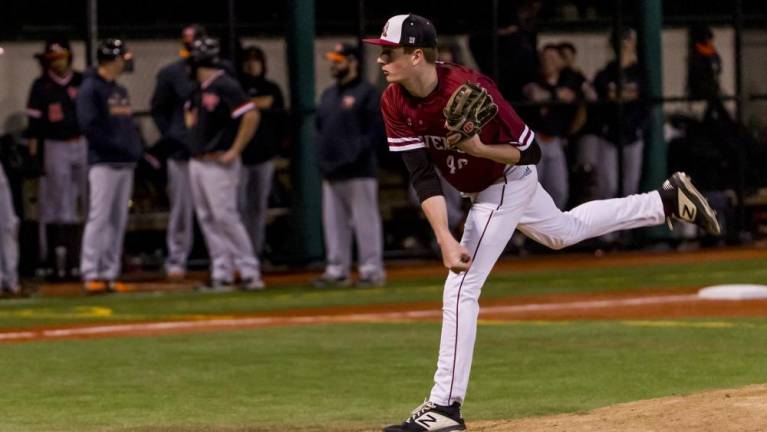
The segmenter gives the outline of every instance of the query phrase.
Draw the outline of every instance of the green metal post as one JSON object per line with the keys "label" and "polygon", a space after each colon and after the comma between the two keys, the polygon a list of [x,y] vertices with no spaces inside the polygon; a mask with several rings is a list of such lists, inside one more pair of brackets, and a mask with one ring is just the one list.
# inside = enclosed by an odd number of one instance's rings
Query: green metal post
{"label": "green metal post", "polygon": [[642,190],[646,191],[658,188],[667,175],[667,156],[668,146],[664,139],[663,130],[664,119],[662,103],[658,101],[662,96],[662,50],[661,43],[662,21],[662,0],[645,0],[640,2],[640,22],[642,39],[639,44],[646,83],[645,97],[651,101],[649,105],[649,116],[645,140]]}
{"label": "green metal post", "polygon": [[[641,64],[644,73],[646,86],[644,97],[650,100],[648,106],[649,112],[647,128],[645,133],[643,170],[641,190],[646,191],[657,189],[667,177],[667,160],[668,146],[664,138],[663,130],[664,122],[663,105],[659,100],[663,96],[662,73],[662,46],[661,42],[662,28],[662,0],[644,0],[639,2],[640,28],[641,39],[638,46],[641,51]],[[669,233],[666,226],[645,229],[644,234],[651,239],[660,239],[669,237]]]}
{"label": "green metal post", "polygon": [[315,24],[315,0],[290,0],[288,4],[289,10],[289,20],[287,32],[287,53],[289,70],[291,109],[294,121],[294,146],[291,164],[294,199],[292,214],[293,238],[285,240],[290,243],[287,249],[290,261],[303,263],[321,259],[323,255],[321,209],[321,182],[316,162],[315,152],[313,146],[315,99],[315,75],[314,54]]}

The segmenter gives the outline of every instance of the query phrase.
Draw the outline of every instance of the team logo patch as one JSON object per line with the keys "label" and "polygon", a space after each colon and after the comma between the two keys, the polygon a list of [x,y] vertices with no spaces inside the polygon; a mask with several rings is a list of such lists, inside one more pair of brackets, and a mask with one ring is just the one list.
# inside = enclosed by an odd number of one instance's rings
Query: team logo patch
{"label": "team logo patch", "polygon": [[214,111],[218,104],[219,104],[220,100],[219,96],[215,93],[203,92],[202,97],[201,103],[204,108],[208,111]]}
{"label": "team logo patch", "polygon": [[48,105],[48,121],[52,123],[63,121],[64,117],[62,106],[60,103],[53,103]]}
{"label": "team logo patch", "polygon": [[77,96],[78,92],[78,89],[75,87],[70,86],[68,87],[67,88],[67,92],[70,98],[70,99],[75,100]]}
{"label": "team logo patch", "polygon": [[475,128],[475,124],[472,122],[467,122],[463,125],[462,130],[468,134],[470,134],[474,132]]}

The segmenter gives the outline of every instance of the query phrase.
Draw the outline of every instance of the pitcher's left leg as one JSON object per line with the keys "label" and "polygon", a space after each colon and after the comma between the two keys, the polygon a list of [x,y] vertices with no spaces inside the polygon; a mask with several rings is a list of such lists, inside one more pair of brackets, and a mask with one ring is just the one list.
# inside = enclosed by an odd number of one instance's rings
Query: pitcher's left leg
{"label": "pitcher's left leg", "polygon": [[560,249],[589,238],[596,237],[615,231],[662,224],[665,219],[663,204],[660,196],[657,191],[620,198],[587,202],[567,212],[560,211],[543,187],[538,185],[535,195],[520,221],[518,229],[530,238],[553,249]]}

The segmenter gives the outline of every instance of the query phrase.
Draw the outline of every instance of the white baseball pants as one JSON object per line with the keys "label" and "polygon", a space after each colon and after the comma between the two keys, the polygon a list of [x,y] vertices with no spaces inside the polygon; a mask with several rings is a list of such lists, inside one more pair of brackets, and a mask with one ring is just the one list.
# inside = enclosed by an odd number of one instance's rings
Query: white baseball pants
{"label": "white baseball pants", "polygon": [[535,241],[554,249],[560,249],[588,238],[595,237],[614,231],[661,224],[665,219],[661,197],[656,191],[622,198],[588,202],[567,212],[560,211],[539,183],[535,166],[519,166],[508,168],[505,179],[474,195],[461,242],[473,257],[473,263],[466,272],[449,274],[444,287],[442,332],[437,371],[434,378],[435,382],[429,400],[440,405],[449,405],[456,401],[462,404],[467,390],[473,354],[479,309],[478,301],[483,284],[516,228]]}

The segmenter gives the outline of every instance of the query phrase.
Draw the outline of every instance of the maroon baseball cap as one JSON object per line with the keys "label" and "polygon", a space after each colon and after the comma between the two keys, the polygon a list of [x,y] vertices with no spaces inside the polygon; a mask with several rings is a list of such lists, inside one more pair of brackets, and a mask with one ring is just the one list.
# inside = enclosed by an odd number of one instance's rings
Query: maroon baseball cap
{"label": "maroon baseball cap", "polygon": [[423,17],[413,14],[392,16],[386,23],[381,34],[380,38],[375,38],[363,39],[363,42],[375,45],[384,46],[400,46],[425,47],[437,48],[437,36],[435,27],[430,21]]}

